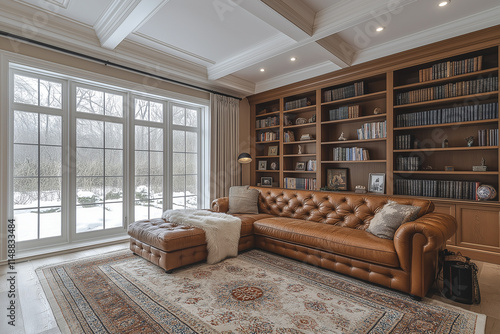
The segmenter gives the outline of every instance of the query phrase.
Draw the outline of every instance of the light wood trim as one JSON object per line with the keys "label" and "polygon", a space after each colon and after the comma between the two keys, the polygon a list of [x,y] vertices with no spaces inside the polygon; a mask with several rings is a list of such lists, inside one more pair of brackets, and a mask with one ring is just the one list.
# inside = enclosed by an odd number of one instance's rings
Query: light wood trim
{"label": "light wood trim", "polygon": [[390,195],[394,195],[394,176],[392,172],[394,165],[393,160],[394,136],[393,132],[394,124],[394,113],[393,109],[394,93],[393,87],[394,77],[394,73],[395,72],[391,71],[386,73],[386,115],[387,113],[386,121],[387,123],[386,128],[387,130],[386,147],[386,193]]}

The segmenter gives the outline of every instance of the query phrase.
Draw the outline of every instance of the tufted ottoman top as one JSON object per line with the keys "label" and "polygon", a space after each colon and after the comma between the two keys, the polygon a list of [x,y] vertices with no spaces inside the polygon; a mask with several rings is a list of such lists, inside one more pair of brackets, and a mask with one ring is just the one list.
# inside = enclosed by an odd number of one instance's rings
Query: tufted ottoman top
{"label": "tufted ottoman top", "polygon": [[169,222],[161,218],[156,218],[154,219],[141,220],[131,223],[128,229],[128,234],[134,238],[164,251],[169,252],[188,248],[206,244],[205,232],[202,229],[175,224]]}

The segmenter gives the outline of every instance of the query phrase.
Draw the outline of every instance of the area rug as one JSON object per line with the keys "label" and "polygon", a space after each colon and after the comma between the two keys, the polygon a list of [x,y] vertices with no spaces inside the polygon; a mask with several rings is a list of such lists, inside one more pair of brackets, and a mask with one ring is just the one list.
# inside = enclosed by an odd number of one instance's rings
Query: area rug
{"label": "area rug", "polygon": [[121,251],[90,258],[39,268],[37,272],[62,333],[462,333],[484,333],[485,316],[426,299],[421,302],[414,301],[406,295],[289,259],[257,250],[253,250],[214,265],[202,263],[175,270],[172,274],[166,274],[162,269],[127,251]]}

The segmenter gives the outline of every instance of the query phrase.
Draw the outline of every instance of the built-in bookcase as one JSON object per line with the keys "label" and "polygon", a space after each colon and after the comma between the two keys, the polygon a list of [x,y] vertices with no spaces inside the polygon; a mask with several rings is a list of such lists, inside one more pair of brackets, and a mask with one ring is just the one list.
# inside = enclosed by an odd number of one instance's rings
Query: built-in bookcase
{"label": "built-in bookcase", "polygon": [[[456,216],[458,227],[456,235],[448,241],[448,248],[480,260],[500,263],[500,196],[488,201],[476,201],[475,191],[478,184],[487,184],[500,191],[500,160],[498,102],[500,26],[485,30],[402,53],[393,56],[348,68],[299,83],[249,97],[253,120],[261,120],[273,113],[279,116],[279,125],[253,128],[253,155],[256,159],[251,176],[251,184],[258,185],[262,176],[273,177],[273,187],[303,188],[305,180],[316,180],[313,186],[317,191],[328,186],[329,169],[347,170],[347,192],[354,192],[356,184],[368,187],[370,173],[386,173],[385,194],[432,199],[437,211]],[[274,171],[257,171],[258,160],[276,161],[280,167]],[[257,141],[258,135],[268,130],[276,132],[279,139],[270,143]],[[296,170],[297,163],[306,162],[316,160],[316,171]],[[365,149],[369,156],[367,160],[351,159],[355,150]],[[278,146],[278,156],[267,156],[269,145]],[[473,171],[473,166],[480,166],[482,161],[487,166],[485,171]],[[304,134],[313,135],[308,140],[299,141]],[[467,137],[474,137],[471,146],[467,142]]]}
{"label": "built-in bookcase", "polygon": [[[499,184],[498,177],[498,48],[494,47],[463,54],[399,70],[394,72],[394,145],[394,194],[465,200],[475,200],[475,186],[484,183],[492,185],[497,189]],[[487,166],[487,171],[473,171],[473,166],[479,166],[483,160]]]}

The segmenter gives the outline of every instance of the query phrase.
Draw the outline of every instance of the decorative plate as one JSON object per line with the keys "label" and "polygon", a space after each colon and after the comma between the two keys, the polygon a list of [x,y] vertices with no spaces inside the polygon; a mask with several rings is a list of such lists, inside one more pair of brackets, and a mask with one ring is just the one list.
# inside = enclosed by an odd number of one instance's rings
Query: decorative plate
{"label": "decorative plate", "polygon": [[497,192],[496,191],[494,187],[490,185],[482,184],[484,185],[480,185],[477,189],[477,198],[480,200],[490,200],[496,197]]}

